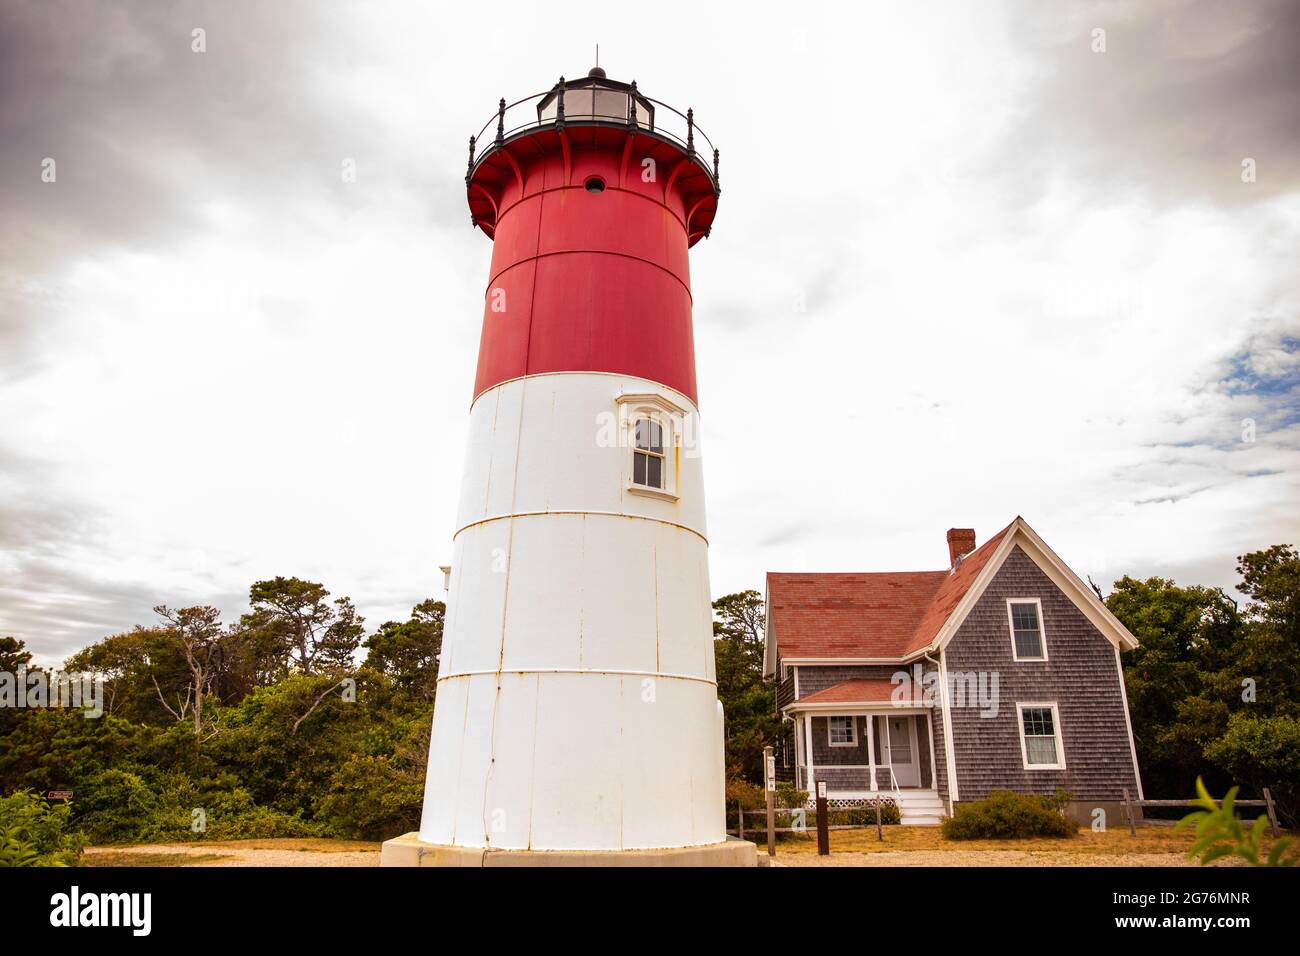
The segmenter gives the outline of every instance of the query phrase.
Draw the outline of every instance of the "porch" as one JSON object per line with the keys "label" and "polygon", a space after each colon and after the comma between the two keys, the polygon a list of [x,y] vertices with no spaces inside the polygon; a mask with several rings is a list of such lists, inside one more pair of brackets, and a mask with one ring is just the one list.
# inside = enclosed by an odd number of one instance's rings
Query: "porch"
{"label": "porch", "polygon": [[931,716],[927,708],[874,704],[821,706],[811,702],[805,705],[791,704],[785,712],[794,725],[795,757],[794,778],[797,786],[814,796],[818,782],[825,782],[831,807],[885,795],[897,801],[904,824],[935,825],[946,815],[944,802],[935,785],[936,773]]}

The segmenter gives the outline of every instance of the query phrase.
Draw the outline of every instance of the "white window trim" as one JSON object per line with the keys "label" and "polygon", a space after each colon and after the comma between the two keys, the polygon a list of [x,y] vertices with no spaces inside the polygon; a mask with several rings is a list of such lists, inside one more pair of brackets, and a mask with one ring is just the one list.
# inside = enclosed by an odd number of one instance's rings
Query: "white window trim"
{"label": "white window trim", "polygon": [[[1044,662],[1048,660],[1047,645],[1045,629],[1045,619],[1042,611],[1041,600],[1036,597],[1023,597],[1006,599],[1008,627],[1011,644],[1012,657],[1014,662]],[[1043,655],[1032,657],[1018,657],[1015,638],[1015,626],[1011,608],[1013,604],[1032,604],[1036,605],[1041,650]]]}
{"label": "white window trim", "polygon": [[[624,488],[628,493],[674,502],[679,500],[678,490],[679,424],[685,417],[686,411],[660,394],[621,394],[616,400],[620,408],[625,448],[625,473]],[[637,451],[635,437],[636,421],[646,418],[659,424],[663,432],[662,488],[638,484],[634,480],[634,462]]]}
{"label": "white window trim", "polygon": [[[846,748],[857,747],[859,743],[857,720],[855,715],[834,714],[827,717],[827,738],[828,746],[834,748]],[[832,736],[832,719],[835,717],[848,717],[850,720],[850,727],[852,735],[851,740],[846,742],[835,742]]]}
{"label": "white window trim", "polygon": [[[1023,765],[1025,770],[1065,770],[1066,766],[1061,725],[1057,702],[1016,702],[1017,730],[1020,740]],[[1050,709],[1052,713],[1053,727],[1056,746],[1057,762],[1053,764],[1032,764],[1028,761],[1025,729],[1023,714],[1026,709]]]}

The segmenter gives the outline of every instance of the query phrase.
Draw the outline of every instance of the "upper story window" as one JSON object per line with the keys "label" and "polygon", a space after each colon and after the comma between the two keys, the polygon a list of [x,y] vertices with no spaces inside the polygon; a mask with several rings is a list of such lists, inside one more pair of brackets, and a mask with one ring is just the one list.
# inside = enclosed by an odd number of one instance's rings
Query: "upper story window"
{"label": "upper story window", "polygon": [[635,422],[635,444],[633,464],[633,483],[639,486],[662,490],[664,486],[665,458],[663,427],[659,422],[652,419],[642,418]]}
{"label": "upper story window", "polygon": [[831,747],[852,747],[858,744],[857,734],[856,719],[852,716],[829,716],[828,741]]}
{"label": "upper story window", "polygon": [[1013,657],[1014,661],[1046,661],[1047,656],[1040,601],[1036,598],[1011,599],[1007,601],[1009,623],[1011,634]]}
{"label": "upper story window", "polygon": [[1025,769],[1064,769],[1065,765],[1056,703],[1017,704],[1021,725],[1022,752]]}

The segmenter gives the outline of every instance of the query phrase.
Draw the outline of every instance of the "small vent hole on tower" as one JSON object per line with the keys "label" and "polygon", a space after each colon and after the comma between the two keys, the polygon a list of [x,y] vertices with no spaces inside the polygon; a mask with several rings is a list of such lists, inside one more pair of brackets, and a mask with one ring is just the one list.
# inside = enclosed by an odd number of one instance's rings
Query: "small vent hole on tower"
{"label": "small vent hole on tower", "polygon": [[598,176],[590,176],[585,181],[585,187],[588,192],[595,193],[599,193],[604,191],[606,185],[604,179]]}

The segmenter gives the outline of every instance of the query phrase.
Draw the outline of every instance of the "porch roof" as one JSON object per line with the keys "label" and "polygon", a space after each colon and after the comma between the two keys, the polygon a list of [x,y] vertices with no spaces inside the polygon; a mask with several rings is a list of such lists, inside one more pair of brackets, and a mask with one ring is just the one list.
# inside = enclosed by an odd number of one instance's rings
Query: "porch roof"
{"label": "porch roof", "polygon": [[897,686],[888,678],[865,678],[844,681],[799,699],[793,703],[795,707],[802,705],[891,703],[893,694]]}

